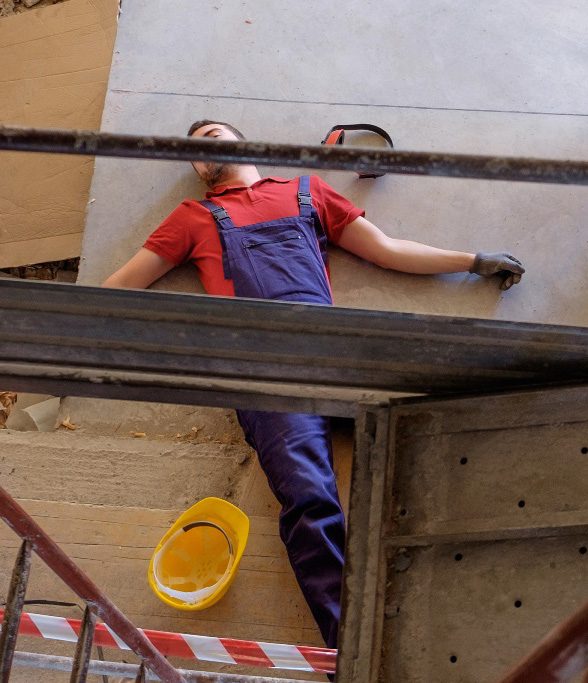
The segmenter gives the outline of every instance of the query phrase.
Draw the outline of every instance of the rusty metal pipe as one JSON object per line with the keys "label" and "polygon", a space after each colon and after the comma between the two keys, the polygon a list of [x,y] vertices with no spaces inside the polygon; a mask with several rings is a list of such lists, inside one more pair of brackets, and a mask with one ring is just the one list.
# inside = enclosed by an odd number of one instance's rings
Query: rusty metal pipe
{"label": "rusty metal pipe", "polygon": [[0,126],[0,150],[105,156],[181,161],[199,161],[204,160],[230,163],[342,170],[372,173],[387,173],[512,181],[588,185],[588,162],[581,161],[523,158],[423,152],[402,152],[385,148],[364,148],[335,145],[298,145],[242,141],[225,141],[183,137],[146,136],[77,130],[21,128]]}
{"label": "rusty metal pipe", "polygon": [[[272,677],[208,672],[185,669],[178,669],[188,683],[311,683],[308,681]],[[71,657],[57,656],[16,651],[14,659],[14,666],[48,670],[71,671],[73,661]],[[90,660],[89,673],[96,675],[118,676],[130,680],[136,677],[139,671],[139,665],[108,661]],[[145,681],[155,681],[160,680],[152,671],[145,671]]]}
{"label": "rusty metal pipe", "polygon": [[94,610],[131,649],[145,661],[147,666],[155,672],[163,680],[170,683],[186,683],[184,678],[177,671],[156,649],[151,643],[42,529],[30,516],[4,489],[0,486],[0,516],[20,537],[29,542],[32,548],[39,556],[66,584]]}
{"label": "rusty metal pipe", "polygon": [[31,565],[31,543],[25,539],[20,547],[13,570],[9,589],[7,597],[5,613],[0,638],[0,682],[5,683],[9,680],[16,643],[18,631]]}
{"label": "rusty metal pipe", "polygon": [[135,683],[145,683],[146,680],[145,675],[145,669],[144,664],[145,663],[141,662],[135,679]]}
{"label": "rusty metal pipe", "polygon": [[73,660],[73,665],[70,679],[70,683],[85,683],[87,678],[88,668],[91,656],[92,646],[96,622],[96,616],[91,608],[86,607],[84,614]]}

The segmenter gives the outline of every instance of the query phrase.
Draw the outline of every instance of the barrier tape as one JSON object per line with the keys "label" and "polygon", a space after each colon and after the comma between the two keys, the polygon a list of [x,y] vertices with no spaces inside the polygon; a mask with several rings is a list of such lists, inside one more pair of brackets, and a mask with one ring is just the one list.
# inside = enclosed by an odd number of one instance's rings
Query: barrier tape
{"label": "barrier tape", "polygon": [[[310,672],[335,673],[337,650],[324,648],[251,641],[158,631],[145,629],[139,629],[163,655],[210,662],[268,668],[276,668]],[[76,642],[81,628],[81,620],[23,612],[19,627],[19,634],[41,637],[46,639]],[[131,650],[105,623],[97,623],[93,643],[101,646],[127,650]],[[4,610],[0,609],[0,623],[4,618]]]}

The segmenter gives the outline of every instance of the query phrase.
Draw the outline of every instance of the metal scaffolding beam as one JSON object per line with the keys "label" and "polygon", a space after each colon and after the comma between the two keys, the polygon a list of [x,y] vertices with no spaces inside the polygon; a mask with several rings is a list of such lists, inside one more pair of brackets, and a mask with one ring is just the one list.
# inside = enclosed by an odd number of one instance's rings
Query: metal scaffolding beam
{"label": "metal scaffolding beam", "polygon": [[588,383],[588,329],[584,328],[360,310],[293,303],[213,297],[145,291],[118,290],[63,284],[5,280],[0,281],[0,383],[14,391],[47,391],[56,395],[75,395],[163,402],[307,412],[353,416],[359,401],[375,404],[387,401],[393,391],[444,395]]}
{"label": "metal scaffolding beam", "polygon": [[[241,674],[219,673],[187,669],[177,669],[178,673],[189,683],[312,683],[304,680],[265,676],[252,676]],[[40,669],[67,672],[72,670],[73,660],[69,657],[49,655],[17,651],[14,654],[14,666],[33,669]],[[140,666],[135,664],[97,660],[90,660],[88,670],[89,674],[117,677],[126,681],[138,680]],[[150,670],[145,670],[144,675],[144,681],[155,681],[164,680]]]}
{"label": "metal scaffolding beam", "polygon": [[588,162],[582,161],[523,158],[423,152],[402,152],[385,148],[358,148],[335,145],[299,145],[240,141],[236,142],[179,137],[145,136],[96,132],[92,131],[4,127],[0,126],[0,150],[105,156],[180,161],[193,161],[206,160],[232,163],[355,171],[366,173],[387,173],[528,182],[588,185]]}

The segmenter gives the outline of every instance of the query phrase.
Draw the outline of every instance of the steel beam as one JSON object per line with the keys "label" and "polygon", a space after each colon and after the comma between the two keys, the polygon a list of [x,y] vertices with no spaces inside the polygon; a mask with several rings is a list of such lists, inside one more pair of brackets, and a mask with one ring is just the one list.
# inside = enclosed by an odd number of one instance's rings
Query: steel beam
{"label": "steel beam", "polygon": [[[73,660],[73,665],[70,678],[70,683],[86,683],[88,672],[96,623],[96,616],[93,610],[87,605],[84,614]],[[140,666],[144,667],[143,662]]]}
{"label": "steel beam", "polygon": [[0,361],[0,386],[10,386],[21,392],[42,393],[57,396],[81,396],[99,398],[218,407],[225,407],[284,412],[301,412],[340,417],[355,418],[356,406],[359,402],[385,400],[390,396],[390,392],[290,384],[286,385],[277,383],[175,375],[171,374],[58,366],[33,363],[13,363]]}
{"label": "steel beam", "polygon": [[382,537],[385,521],[389,515],[390,501],[390,488],[387,484],[391,477],[393,458],[389,458],[389,406],[361,406],[356,423],[347,538],[342,597],[342,612],[339,635],[336,683],[371,683],[378,680],[383,622],[386,575],[386,558]]}
{"label": "steel beam", "polygon": [[6,602],[6,608],[0,636],[0,683],[7,683],[9,679],[13,660],[17,637],[31,566],[31,543],[25,539],[20,548],[14,566]]}
{"label": "steel beam", "polygon": [[[538,386],[557,386],[588,383],[588,328],[584,328],[362,310],[293,303],[128,290],[115,290],[66,284],[0,280],[0,383],[11,390],[49,390],[55,395],[84,395],[238,407],[255,397],[255,408],[291,411],[303,406],[306,411],[328,414],[350,414],[358,401],[379,401],[396,391],[436,394],[486,392]],[[340,412],[329,413],[329,404]]]}
{"label": "steel beam", "polygon": [[588,185],[588,162],[565,160],[539,159],[422,152],[402,152],[385,148],[358,148],[335,145],[299,145],[241,141],[236,142],[183,137],[144,136],[96,132],[92,131],[4,127],[0,126],[0,150],[125,157],[180,161],[208,160],[231,163],[344,170],[372,173],[389,173],[497,180]]}

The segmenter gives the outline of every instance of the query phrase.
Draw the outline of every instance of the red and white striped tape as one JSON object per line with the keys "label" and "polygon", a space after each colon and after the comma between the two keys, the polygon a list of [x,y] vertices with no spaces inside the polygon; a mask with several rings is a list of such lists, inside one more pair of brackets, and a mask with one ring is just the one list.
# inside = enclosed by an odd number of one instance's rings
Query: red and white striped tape
{"label": "red and white striped tape", "polygon": [[[180,657],[186,659],[269,668],[276,668],[312,672],[335,673],[337,650],[332,649],[222,638],[139,629],[163,655]],[[77,641],[81,626],[81,620],[23,612],[19,627],[19,634],[36,636],[51,640]],[[99,623],[95,627],[94,644],[102,646],[126,650],[130,649],[110,628],[107,624]],[[4,618],[4,610],[0,609],[0,623]]]}

